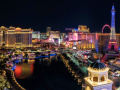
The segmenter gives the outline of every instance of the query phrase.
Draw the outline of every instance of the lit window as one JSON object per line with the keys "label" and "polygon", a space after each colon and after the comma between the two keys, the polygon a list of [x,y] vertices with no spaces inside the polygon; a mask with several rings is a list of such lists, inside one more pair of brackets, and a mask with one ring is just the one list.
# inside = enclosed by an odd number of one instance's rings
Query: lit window
{"label": "lit window", "polygon": [[104,74],[101,78],[101,82],[104,81],[105,81],[105,77]]}
{"label": "lit window", "polygon": [[89,77],[91,74],[92,73],[89,73]]}
{"label": "lit window", "polygon": [[93,81],[98,82],[98,77],[93,77]]}

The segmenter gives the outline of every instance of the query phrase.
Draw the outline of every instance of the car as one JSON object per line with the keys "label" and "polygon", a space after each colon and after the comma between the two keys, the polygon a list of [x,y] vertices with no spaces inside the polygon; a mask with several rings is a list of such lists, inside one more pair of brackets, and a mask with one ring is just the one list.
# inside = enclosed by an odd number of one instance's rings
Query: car
{"label": "car", "polygon": [[113,76],[116,77],[120,76],[120,74],[117,72],[120,72],[115,69],[111,70],[111,68],[108,73]]}
{"label": "car", "polygon": [[109,69],[108,74],[113,76],[113,72],[110,70]]}

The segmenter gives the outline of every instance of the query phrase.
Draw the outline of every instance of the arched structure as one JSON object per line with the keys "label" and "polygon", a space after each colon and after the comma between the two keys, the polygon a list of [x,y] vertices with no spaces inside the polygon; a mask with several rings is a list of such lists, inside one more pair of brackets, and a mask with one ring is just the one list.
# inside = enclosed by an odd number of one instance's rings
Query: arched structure
{"label": "arched structure", "polygon": [[92,78],[94,79],[93,80],[94,82],[98,82],[98,77],[96,76]]}
{"label": "arched structure", "polygon": [[110,25],[106,24],[105,24],[102,29],[102,34],[105,27],[109,27],[110,31],[111,29]]}
{"label": "arched structure", "polygon": [[91,64],[88,69],[88,77],[85,78],[85,90],[89,90],[89,88],[92,90],[112,90],[112,84],[113,82],[112,81],[108,79],[108,72],[109,68],[103,63],[99,60],[97,60],[97,61]]}
{"label": "arched structure", "polygon": [[104,81],[105,81],[105,76],[103,74],[101,77],[101,82]]}

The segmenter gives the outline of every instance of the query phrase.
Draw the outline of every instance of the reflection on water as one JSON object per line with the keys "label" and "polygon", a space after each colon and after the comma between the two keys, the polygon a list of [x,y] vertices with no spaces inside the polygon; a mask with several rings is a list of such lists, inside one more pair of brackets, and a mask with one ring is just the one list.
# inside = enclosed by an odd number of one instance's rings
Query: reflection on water
{"label": "reflection on water", "polygon": [[[19,84],[21,85],[28,90],[82,90],[81,87],[82,86],[78,86],[76,81],[74,81],[73,76],[72,78],[70,73],[68,73],[68,72],[61,60],[57,60],[56,57],[52,56],[49,58],[45,58],[32,60],[28,60],[27,62],[19,64],[16,64],[16,69],[14,70],[16,78]],[[119,78],[115,77],[117,78],[111,79],[114,81],[113,86],[113,90],[116,90],[116,88],[119,88],[120,84],[120,76]],[[24,59],[23,61],[25,61]]]}
{"label": "reflection on water", "polygon": [[[14,65],[16,66],[15,71],[14,69],[16,79],[23,79],[27,78],[33,74],[34,68],[35,63],[38,67],[39,64],[44,64],[45,66],[49,66],[51,63],[51,59],[55,59],[54,55],[53,57],[52,55],[50,58],[36,59],[36,63],[35,60],[27,60],[28,62],[27,63],[22,63]],[[23,60],[23,62],[27,61],[25,60]]]}
{"label": "reflection on water", "polygon": [[18,79],[23,79],[29,77],[33,72],[34,68],[33,63],[34,65],[35,60],[28,60],[28,63],[16,64],[16,67],[14,73],[15,71],[15,77]]}
{"label": "reflection on water", "polygon": [[67,70],[63,63],[60,59],[55,59],[57,58],[53,56],[49,58],[36,59],[32,61],[30,60],[29,59],[27,63],[24,63],[16,65],[15,73],[16,77],[17,80],[19,84],[25,88],[27,90],[82,90],[80,85],[79,87],[77,84],[77,83],[71,75]]}

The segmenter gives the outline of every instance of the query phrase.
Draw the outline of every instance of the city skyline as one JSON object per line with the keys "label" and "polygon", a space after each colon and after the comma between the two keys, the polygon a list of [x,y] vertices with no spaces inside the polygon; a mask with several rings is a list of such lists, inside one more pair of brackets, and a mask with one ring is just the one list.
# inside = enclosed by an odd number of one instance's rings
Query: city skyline
{"label": "city skyline", "polygon": [[31,28],[36,31],[46,32],[45,31],[47,26],[48,27],[52,27],[53,32],[54,31],[56,30],[58,31],[65,32],[65,28],[77,28],[79,24],[80,25],[87,25],[91,32],[97,32],[95,31],[101,32],[103,25],[108,24],[110,25],[111,21],[111,11],[110,13],[113,3],[114,3],[116,11],[116,33],[120,33],[120,25],[119,27],[120,21],[120,6],[119,8],[120,1],[106,0],[97,1],[91,0],[93,1],[86,0],[82,1],[74,0],[75,1],[69,0],[70,1],[66,0],[62,1],[63,0],[57,1],[53,0],[51,1],[47,0],[45,1],[41,1],[43,0],[37,1],[27,0],[23,2],[22,0],[16,0],[18,1],[13,0],[11,1],[1,1],[1,11],[0,20],[1,18],[0,26],[7,26],[5,27],[12,26],[26,28]]}
{"label": "city skyline", "polygon": [[120,9],[119,7],[120,1],[108,0],[102,0],[98,1],[92,0],[46,0],[28,0],[6,0],[2,0],[0,7],[1,12],[0,17],[1,22],[0,23],[0,90],[120,90],[120,25]]}

